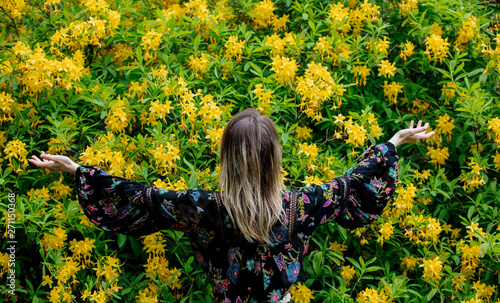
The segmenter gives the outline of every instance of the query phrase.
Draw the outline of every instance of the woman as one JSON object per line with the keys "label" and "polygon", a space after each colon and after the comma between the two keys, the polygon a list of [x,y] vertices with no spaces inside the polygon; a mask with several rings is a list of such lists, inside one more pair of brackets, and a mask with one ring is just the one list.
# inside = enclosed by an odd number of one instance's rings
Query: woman
{"label": "woman", "polygon": [[96,225],[105,230],[139,236],[170,228],[187,232],[197,258],[210,278],[216,302],[289,302],[290,296],[288,292],[296,281],[311,237],[319,225],[331,220],[347,228],[355,228],[368,224],[380,215],[394,191],[398,177],[398,159],[396,147],[401,144],[429,138],[433,133],[425,134],[428,124],[422,127],[420,121],[415,129],[411,121],[410,128],[399,131],[389,142],[373,146],[366,150],[355,165],[342,177],[332,179],[329,183],[290,190],[284,188],[281,178],[281,151],[278,134],[272,120],[253,109],[246,109],[234,117],[225,127],[220,144],[220,192],[191,189],[183,191],[172,191],[145,185],[119,177],[109,175],[97,166],[79,165],[64,156],[41,154],[42,161],[35,156],[30,161],[37,166],[76,174],[75,184],[83,211]]}

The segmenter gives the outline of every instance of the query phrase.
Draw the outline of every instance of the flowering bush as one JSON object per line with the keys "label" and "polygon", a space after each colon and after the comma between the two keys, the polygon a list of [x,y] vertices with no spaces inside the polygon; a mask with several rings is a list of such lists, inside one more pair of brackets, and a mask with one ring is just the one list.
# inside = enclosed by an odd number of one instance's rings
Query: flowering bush
{"label": "flowering bush", "polygon": [[412,120],[428,121],[437,134],[425,142],[400,147],[401,163],[399,188],[381,218],[368,227],[347,231],[331,222],[320,227],[313,240],[296,285],[290,292],[294,302],[500,302],[498,287],[500,283],[500,192],[497,188],[500,168],[500,104],[498,93],[500,63],[500,14],[494,1],[419,0],[269,1],[148,0],[140,1],[70,0],[24,1],[0,0],[0,177],[3,238],[0,256],[0,278],[9,276],[7,194],[16,192],[16,296],[8,295],[6,283],[0,284],[4,302],[211,302],[211,287],[182,232],[164,231],[141,238],[102,232],[85,218],[72,191],[73,176],[37,169],[27,162],[28,155],[45,152],[70,156],[78,163],[100,165],[106,172],[164,188],[179,190],[196,187],[214,191],[218,186],[218,146],[224,125],[243,107],[254,107],[273,118],[279,130],[283,152],[282,172],[287,186],[296,187],[325,182],[346,172],[365,148],[389,137]]}

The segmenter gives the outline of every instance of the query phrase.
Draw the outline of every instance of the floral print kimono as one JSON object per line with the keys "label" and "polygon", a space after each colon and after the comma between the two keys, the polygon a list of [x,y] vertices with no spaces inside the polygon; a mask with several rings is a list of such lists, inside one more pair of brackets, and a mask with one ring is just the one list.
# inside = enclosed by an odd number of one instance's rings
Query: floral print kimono
{"label": "floral print kimono", "polygon": [[[355,228],[369,224],[380,215],[394,191],[398,178],[398,156],[394,145],[388,142],[368,148],[361,156],[356,165],[340,178],[335,178],[323,185],[317,185],[282,191],[284,215],[275,225],[270,234],[271,246],[248,243],[232,223],[226,210],[220,203],[217,192],[194,189],[175,191],[158,188],[108,174],[97,166],[80,165],[76,171],[75,182],[81,207],[88,218],[103,230],[138,236],[145,235],[164,229],[173,229],[185,231],[194,250],[196,258],[210,278],[216,302],[277,302],[281,300],[297,280],[311,237],[318,226],[326,222],[336,222],[345,228]],[[297,194],[296,207],[291,207],[291,194]],[[293,226],[294,234],[289,235],[289,226]]]}

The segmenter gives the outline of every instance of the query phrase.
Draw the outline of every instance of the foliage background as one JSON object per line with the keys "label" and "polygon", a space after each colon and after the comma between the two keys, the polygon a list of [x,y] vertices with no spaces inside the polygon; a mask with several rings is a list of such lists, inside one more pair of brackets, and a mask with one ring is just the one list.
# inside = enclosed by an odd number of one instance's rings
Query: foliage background
{"label": "foliage background", "polygon": [[439,134],[426,142],[399,147],[401,185],[384,214],[370,227],[349,231],[330,223],[317,230],[292,300],[301,302],[500,302],[498,291],[500,260],[499,191],[497,187],[500,165],[500,115],[498,93],[500,61],[500,31],[498,3],[485,1],[432,0],[374,1],[202,1],[107,1],[101,0],[59,1],[0,0],[0,147],[0,178],[3,233],[0,260],[0,277],[7,278],[8,192],[16,192],[16,270],[18,283],[15,297],[8,295],[6,283],[1,283],[1,301],[24,302],[212,302],[210,285],[191,255],[191,248],[181,232],[165,231],[141,239],[99,231],[82,214],[75,196],[72,176],[41,170],[28,163],[27,158],[42,151],[69,156],[78,163],[98,165],[110,173],[165,188],[217,188],[217,148],[222,129],[234,113],[251,106],[272,117],[279,130],[283,151],[283,173],[289,188],[324,182],[345,172],[368,145],[388,140],[393,133],[420,118]]}

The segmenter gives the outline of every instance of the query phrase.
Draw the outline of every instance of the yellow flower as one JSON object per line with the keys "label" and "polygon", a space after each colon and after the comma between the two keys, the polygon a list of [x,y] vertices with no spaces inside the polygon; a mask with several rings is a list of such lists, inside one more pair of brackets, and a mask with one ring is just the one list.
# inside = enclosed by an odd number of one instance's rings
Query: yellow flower
{"label": "yellow flower", "polygon": [[382,136],[382,134],[383,128],[381,127],[377,124],[373,124],[371,125],[370,126],[370,131],[371,129],[370,135],[375,138]]}
{"label": "yellow flower", "polygon": [[93,269],[96,270],[96,274],[97,278],[104,277],[107,282],[109,282],[118,277],[119,273],[121,273],[120,267],[121,267],[119,259],[111,256],[104,256],[100,258],[100,259],[97,263],[97,268]]}
{"label": "yellow flower", "polygon": [[73,239],[70,243],[70,249],[73,253],[73,256],[77,258],[82,258],[89,262],[92,255],[92,251],[95,247],[94,243],[96,239],[90,239],[86,238],[82,241],[76,241],[76,239]]}
{"label": "yellow flower", "polygon": [[431,240],[436,243],[439,236],[442,229],[442,228],[438,220],[434,218],[428,218],[426,223],[427,223],[422,229],[420,233],[422,238],[426,241]]}
{"label": "yellow flower", "polygon": [[395,76],[395,72],[397,69],[394,65],[394,63],[391,64],[388,60],[384,60],[378,65],[379,67],[379,76],[389,77],[388,76],[388,75],[392,77]]}
{"label": "yellow flower", "polygon": [[311,129],[307,127],[300,127],[302,128],[298,128],[295,132],[297,140],[298,139],[302,141],[306,140],[312,137],[312,129]]}
{"label": "yellow flower", "polygon": [[455,46],[459,48],[464,44],[468,43],[471,40],[475,37],[476,33],[476,22],[477,18],[473,15],[469,15],[466,19],[462,21],[462,25],[460,29],[459,27],[458,34],[458,36],[455,42]]}
{"label": "yellow flower", "polygon": [[381,242],[381,246],[382,244],[383,246],[384,240],[388,240],[393,236],[394,232],[394,225],[393,227],[392,222],[389,221],[385,223],[384,223],[379,230],[380,237],[378,238],[377,242]]}
{"label": "yellow flower", "polygon": [[386,37],[385,36],[383,40],[379,38],[375,44],[375,47],[379,54],[387,55],[387,51],[389,47],[390,43],[390,41],[386,39],[388,38]]}
{"label": "yellow flower", "polygon": [[433,280],[431,281],[437,282],[441,279],[443,267],[443,262],[439,260],[439,257],[435,257],[434,259],[427,259],[423,260],[423,263],[419,266],[424,268],[424,272],[423,277],[425,279]]}
{"label": "yellow flower", "polygon": [[174,108],[171,106],[172,102],[170,101],[165,101],[165,104],[161,104],[160,101],[156,100],[151,103],[150,109],[149,107],[150,115],[156,119],[165,119],[165,115],[170,113],[170,111]]}
{"label": "yellow flower", "polygon": [[191,70],[197,74],[203,74],[207,72],[207,68],[210,62],[210,58],[207,54],[203,54],[199,57],[196,57],[193,55],[190,56],[188,60],[188,64]]}
{"label": "yellow flower", "polygon": [[295,74],[298,68],[297,64],[295,59],[291,59],[284,56],[276,56],[272,58],[273,61],[271,70],[275,72],[278,83],[283,84],[292,84],[295,79]]}
{"label": "yellow flower", "polygon": [[451,138],[451,133],[454,127],[453,123],[454,121],[453,119],[452,121],[447,113],[443,116],[439,116],[439,118],[434,122],[437,122],[438,123],[436,129],[437,127],[438,132],[439,132],[448,136],[448,140],[452,139]]}
{"label": "yellow flower", "polygon": [[305,179],[305,181],[301,182],[305,184],[305,186],[311,186],[313,184],[320,184],[322,183],[318,176],[307,176]]}
{"label": "yellow flower", "polygon": [[266,90],[262,89],[262,84],[257,84],[252,92],[254,93],[259,102],[259,105],[257,109],[262,113],[264,114],[270,109],[271,103],[271,99],[273,95],[274,91],[272,90]]}
{"label": "yellow flower", "polygon": [[475,272],[479,262],[480,256],[479,249],[479,245],[473,245],[475,244],[468,245],[461,243],[460,242],[460,246],[458,248],[458,252],[462,254],[461,259],[461,272],[468,273],[473,273]]}
{"label": "yellow flower", "polygon": [[[444,39],[440,36],[432,34],[425,42],[426,46],[426,50],[424,52],[425,55],[427,55],[428,59],[434,61],[438,59],[440,60],[440,63],[442,63],[442,60],[447,57],[447,52],[450,45],[450,43],[446,41],[448,38]],[[431,57],[432,54],[432,59]]]}
{"label": "yellow flower", "polygon": [[411,43],[413,42],[407,41],[404,45],[401,52],[400,56],[405,62],[407,61],[407,57],[410,57],[414,52],[415,46]]}
{"label": "yellow flower", "polygon": [[286,24],[289,20],[289,16],[288,15],[284,15],[280,18],[276,16],[273,17],[272,24],[275,32],[279,31],[283,31],[286,30]]}
{"label": "yellow flower", "polygon": [[475,281],[472,288],[475,292],[476,298],[489,302],[491,297],[496,291],[496,287],[482,283],[479,281]]}
{"label": "yellow flower", "polygon": [[401,268],[403,269],[405,276],[407,271],[413,271],[415,268],[419,259],[412,256],[408,257],[406,256],[402,258],[401,257],[402,262],[401,264]]}
{"label": "yellow flower", "polygon": [[430,33],[437,36],[442,36],[444,32],[442,28],[443,27],[440,27],[438,23],[434,22],[430,30]]}
{"label": "yellow flower", "polygon": [[141,48],[147,53],[144,57],[145,61],[149,61],[148,60],[153,58],[154,57],[150,52],[156,53],[155,54],[155,56],[161,42],[161,37],[162,39],[163,34],[159,33],[154,29],[145,34],[146,35],[141,38]]}
{"label": "yellow flower", "polygon": [[486,238],[486,234],[483,230],[482,228],[479,228],[478,223],[471,223],[471,225],[466,227],[468,229],[467,234],[468,234],[468,238],[472,240],[473,238],[477,237],[475,233],[477,232],[480,235],[484,238]]}
{"label": "yellow flower", "polygon": [[41,242],[45,250],[48,250],[50,246],[51,247],[55,249],[59,249],[65,246],[65,242],[67,238],[66,232],[63,228],[59,227],[57,227],[52,230],[52,234],[45,233]]}
{"label": "yellow flower", "polygon": [[395,104],[397,103],[397,99],[398,93],[402,93],[402,91],[403,85],[401,85],[398,83],[393,81],[390,85],[387,81],[384,81],[383,90],[384,88],[384,93],[387,99]]}
{"label": "yellow flower", "polygon": [[168,287],[171,289],[180,289],[182,285],[179,283],[180,273],[176,273],[177,269],[175,267],[171,268],[168,267],[169,263],[167,259],[163,256],[159,255],[160,256],[154,256],[149,253],[146,266],[144,265],[146,273],[147,273],[155,277],[158,276],[160,280],[164,283],[168,283]]}
{"label": "yellow flower", "polygon": [[371,69],[370,69],[365,65],[355,65],[352,70],[351,73],[355,74],[355,78],[357,85],[366,85],[366,80],[368,75],[369,77],[370,73]]}
{"label": "yellow flower", "polygon": [[82,300],[86,300],[88,298],[92,299],[92,294],[90,290],[89,289],[85,289],[83,293],[81,294],[81,298]]}
{"label": "yellow flower", "polygon": [[314,300],[313,291],[308,288],[303,284],[299,282],[297,285],[293,286],[291,290],[290,289],[291,298],[292,302],[299,303],[309,303],[313,298]]}
{"label": "yellow flower", "polygon": [[362,291],[359,293],[356,301],[363,303],[379,303],[390,302],[388,299],[387,295],[385,294],[384,290],[379,291],[375,289],[371,288],[366,288],[366,289]]}
{"label": "yellow flower", "polygon": [[8,142],[4,150],[6,157],[9,161],[9,163],[12,167],[12,158],[14,158],[18,160],[23,163],[23,169],[27,167],[28,166],[28,162],[26,157],[28,153],[28,152],[25,148],[26,144],[17,139]]}
{"label": "yellow flower", "polygon": [[349,8],[344,7],[343,3],[340,2],[335,4],[331,4],[330,9],[328,15],[331,20],[332,20],[332,24],[336,26],[333,27],[339,27],[344,30],[344,31],[349,29],[350,28],[349,21]]}
{"label": "yellow flower", "polygon": [[347,246],[343,244],[341,244],[336,241],[334,242],[330,242],[329,245],[330,243],[329,249],[334,250],[335,250],[342,253],[347,250]]}
{"label": "yellow flower", "polygon": [[273,12],[275,9],[274,4],[272,1],[268,0],[264,0],[260,2],[259,2],[254,9],[250,11],[251,16],[253,21],[257,28],[265,28],[269,27],[272,21],[273,17],[275,17]]}
{"label": "yellow flower", "polygon": [[240,60],[241,62],[241,57],[243,52],[244,42],[245,41],[239,41],[238,37],[233,35],[228,38],[228,40],[225,44],[226,51],[225,52],[229,59],[229,60],[236,59],[238,63]]}
{"label": "yellow flower", "polygon": [[334,123],[338,123],[342,124],[343,122],[346,118],[347,117],[343,116],[341,113],[337,116],[335,116],[333,117],[337,120],[335,120]]}
{"label": "yellow flower", "polygon": [[448,147],[436,148],[432,147],[428,147],[428,150],[426,154],[430,159],[430,163],[435,165],[435,167],[437,167],[445,164],[445,162],[449,157],[449,152]]}
{"label": "yellow flower", "polygon": [[179,178],[173,185],[176,191],[180,191],[188,189],[187,188],[187,186],[183,178]]}
{"label": "yellow flower", "polygon": [[43,280],[41,284],[43,286],[44,286],[48,284],[50,289],[51,287],[52,289],[53,280],[52,282],[52,277],[45,275],[43,276]]}
{"label": "yellow flower", "polygon": [[418,8],[418,0],[403,0],[401,4],[399,5],[401,10],[401,14],[404,16],[406,16],[410,15],[410,13]]}
{"label": "yellow flower", "polygon": [[442,94],[444,94],[446,100],[450,100],[454,98],[455,96],[456,89],[454,84],[451,82],[447,82],[449,83],[444,84],[442,90]]}
{"label": "yellow flower", "polygon": [[0,92],[0,125],[5,122],[13,122],[14,120],[15,119],[11,116],[14,115],[15,117],[14,105],[16,104],[13,98],[10,94],[4,92]]}
{"label": "yellow flower", "polygon": [[[467,277],[465,274],[461,274],[461,275],[454,276],[452,280],[453,280],[452,284],[455,288],[456,291],[462,290],[463,286],[464,286],[467,279]],[[476,302],[479,303],[484,303],[482,302]]]}
{"label": "yellow flower", "polygon": [[314,143],[315,144],[302,143],[304,144],[299,144],[299,147],[300,149],[298,154],[304,153],[310,160],[314,160],[317,158],[319,150],[318,149],[316,144]]}
{"label": "yellow flower", "polygon": [[342,269],[341,275],[344,280],[344,281],[348,282],[349,281],[354,277],[356,273],[353,267],[349,265],[350,266],[343,266]]}
{"label": "yellow flower", "polygon": [[495,169],[500,170],[500,154],[497,150],[495,154],[493,157],[493,161],[495,165]]}
{"label": "yellow flower", "polygon": [[491,129],[494,135],[495,135],[495,139],[494,142],[498,145],[500,145],[500,118],[496,117],[494,118],[492,118],[488,123],[488,129]]}
{"label": "yellow flower", "polygon": [[63,179],[62,175],[58,182],[54,182],[54,184],[51,188],[52,192],[53,190],[54,198],[57,199],[62,199],[62,197],[66,197],[72,194],[72,188],[62,183]]}
{"label": "yellow flower", "polygon": [[214,148],[219,145],[220,141],[224,128],[215,128],[215,127],[208,130],[207,135],[205,138],[211,140],[212,142],[212,147],[214,147]]}
{"label": "yellow flower", "polygon": [[302,77],[298,77],[297,82],[296,90],[301,97],[300,109],[304,111],[309,117],[314,118],[321,115],[320,111],[324,102],[331,100],[332,96],[343,94],[343,90],[336,85],[327,67],[313,62],[309,64],[304,76]]}
{"label": "yellow flower", "polygon": [[[356,123],[347,123],[347,121],[344,125],[347,132],[348,136],[347,140],[345,140],[347,144],[351,144],[355,147],[362,146],[364,145],[367,138],[367,130],[362,126]],[[348,122],[352,122],[351,120]]]}
{"label": "yellow flower", "polygon": [[148,235],[143,238],[143,244],[144,244],[143,248],[148,254],[152,254],[154,256],[160,255],[164,255],[165,251],[165,245],[166,241],[163,237],[160,231],[152,234]]}
{"label": "yellow flower", "polygon": [[151,153],[152,157],[155,162],[155,168],[160,170],[163,176],[172,170],[176,171],[176,163],[180,158],[180,149],[169,142],[167,142],[166,145],[162,144],[154,144],[152,148],[147,150]]}
{"label": "yellow flower", "polygon": [[418,169],[414,171],[414,174],[421,180],[428,180],[428,179],[430,175],[430,169],[425,170],[421,172],[420,173]]}

